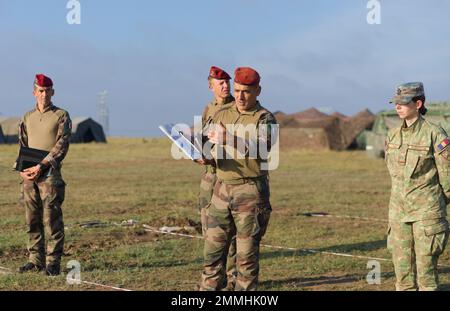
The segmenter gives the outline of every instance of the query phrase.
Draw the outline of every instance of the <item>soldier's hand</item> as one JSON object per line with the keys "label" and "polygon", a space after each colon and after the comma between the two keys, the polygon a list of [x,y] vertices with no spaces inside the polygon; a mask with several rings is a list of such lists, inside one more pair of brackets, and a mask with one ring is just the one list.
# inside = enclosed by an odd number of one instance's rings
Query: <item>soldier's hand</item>
{"label": "soldier's hand", "polygon": [[227,143],[226,142],[227,132],[225,127],[221,121],[219,125],[216,125],[216,130],[213,130],[208,133],[208,139],[214,144],[219,144],[223,145]]}
{"label": "soldier's hand", "polygon": [[23,180],[30,181],[34,180],[34,178],[31,174],[26,171],[22,171],[24,172],[20,172],[20,175]]}
{"label": "soldier's hand", "polygon": [[41,167],[38,165],[35,166],[30,168],[29,168],[25,170],[24,169],[24,173],[28,174],[28,175],[30,179],[28,180],[33,180],[38,178],[41,172]]}
{"label": "soldier's hand", "polygon": [[194,161],[194,162],[200,165],[206,165],[206,160],[204,159],[197,159],[195,160]]}
{"label": "soldier's hand", "polygon": [[203,158],[201,159],[194,160],[194,162],[198,163],[200,165],[214,165],[214,161],[212,160],[210,160]]}

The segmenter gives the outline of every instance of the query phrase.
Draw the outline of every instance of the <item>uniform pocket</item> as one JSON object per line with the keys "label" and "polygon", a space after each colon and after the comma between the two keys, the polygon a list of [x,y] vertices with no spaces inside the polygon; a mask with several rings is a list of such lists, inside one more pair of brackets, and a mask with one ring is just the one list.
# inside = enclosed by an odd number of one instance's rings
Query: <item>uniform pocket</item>
{"label": "uniform pocket", "polygon": [[424,230],[427,237],[431,238],[431,242],[429,250],[429,255],[434,256],[438,256],[442,254],[445,248],[448,241],[449,233],[449,225],[446,219],[442,220],[438,220],[438,222],[434,221],[434,223],[428,224],[424,224]]}
{"label": "uniform pocket", "polygon": [[434,161],[434,157],[432,156],[418,156],[418,157],[414,159],[415,164],[412,172],[410,176],[414,179],[420,178],[420,177],[425,175],[426,174],[435,167]]}
{"label": "uniform pocket", "polygon": [[61,179],[46,179],[42,184],[44,185],[41,187],[41,198],[43,201],[46,200],[48,201],[49,205],[60,205],[64,202],[65,198],[65,189],[66,183]]}
{"label": "uniform pocket", "polygon": [[268,225],[270,218],[271,213],[271,209],[269,205],[269,207],[264,204],[259,204],[256,211],[255,215],[255,219],[254,228],[252,234],[252,236],[257,238],[259,241],[265,235]]}
{"label": "uniform pocket", "polygon": [[66,183],[61,179],[55,184],[55,188],[57,193],[57,197],[59,198],[61,204],[64,202],[65,198],[65,191]]}
{"label": "uniform pocket", "polygon": [[214,190],[214,187],[216,183],[216,174],[206,173],[201,177],[200,187],[198,195],[198,209],[200,210],[204,208],[207,208],[207,206],[210,202],[212,198]]}
{"label": "uniform pocket", "polygon": [[397,161],[400,145],[390,144],[388,144],[386,149],[385,158],[386,165],[387,165],[390,176],[395,177],[399,175],[399,170]]}
{"label": "uniform pocket", "polygon": [[433,242],[431,250],[431,254],[434,256],[438,256],[442,254],[447,244],[449,236],[449,232],[447,231],[438,234],[434,236]]}
{"label": "uniform pocket", "polygon": [[410,168],[406,175],[414,179],[420,178],[422,176],[423,176],[433,168],[434,164],[434,157],[430,153],[430,146],[424,145],[408,145],[408,155],[407,168]]}

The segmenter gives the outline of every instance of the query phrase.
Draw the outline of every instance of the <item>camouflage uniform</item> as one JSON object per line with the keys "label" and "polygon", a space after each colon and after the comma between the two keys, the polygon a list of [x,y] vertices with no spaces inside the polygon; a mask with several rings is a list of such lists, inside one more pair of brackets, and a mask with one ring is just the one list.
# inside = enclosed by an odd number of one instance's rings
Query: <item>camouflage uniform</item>
{"label": "camouflage uniform", "polygon": [[[446,206],[449,202],[450,194],[449,166],[450,160],[449,155],[448,136],[442,128],[427,121],[420,116],[416,122],[408,128],[404,122],[402,126],[389,131],[386,143],[386,161],[392,181],[392,186],[389,210],[388,248],[392,253],[397,281],[396,290],[438,290],[438,279],[437,264],[439,256],[443,253],[449,236],[449,227],[446,217]],[[399,87],[398,95],[393,99],[407,103],[418,94],[423,93],[423,86],[418,83],[411,83]]]}
{"label": "camouflage uniform", "polygon": [[[203,235],[206,233],[206,217],[207,205],[209,205],[212,197],[214,186],[217,180],[216,171],[215,166],[209,165],[205,165],[205,171],[202,175],[198,200],[198,207],[200,212]],[[219,110],[228,108],[234,104],[234,98],[231,96],[226,99],[224,104],[222,106],[214,100],[206,106],[202,116],[202,127],[206,133],[207,126],[212,122],[213,117]],[[232,288],[234,287],[237,274],[236,265],[236,239],[233,235],[228,254],[226,271],[228,283],[227,287]]]}
{"label": "camouflage uniform", "polygon": [[[232,146],[215,147],[217,169],[217,181],[207,215],[207,228],[205,236],[204,267],[201,286],[202,290],[220,290],[224,283],[224,271],[227,251],[233,234],[236,232],[237,248],[237,277],[235,290],[256,290],[258,282],[259,266],[259,244],[266,231],[271,211],[268,172],[261,169],[261,163],[265,161],[258,156],[254,158],[247,156],[243,159],[231,158],[219,159],[217,155],[221,147],[228,153],[237,150]],[[215,123],[246,125],[252,124],[261,127],[270,128],[276,121],[273,115],[257,103],[256,107],[251,111],[240,113],[235,105],[227,109],[219,111],[214,118]],[[270,134],[265,137],[257,137],[258,142],[264,139],[268,146],[272,144]],[[235,135],[245,140],[238,131]]]}
{"label": "camouflage uniform", "polygon": [[[61,206],[65,197],[65,184],[60,173],[61,163],[68,151],[71,132],[71,119],[67,112],[51,104],[42,114],[37,108],[25,114],[19,126],[19,142],[21,146],[48,151],[49,155],[44,160],[50,164],[49,170],[44,171],[36,181],[21,181],[21,203],[25,207],[27,230],[29,237],[28,247],[29,255],[29,262],[44,268],[46,264],[59,264],[63,253],[64,239],[64,226]],[[48,236],[47,249],[45,251],[45,241],[44,228]]]}

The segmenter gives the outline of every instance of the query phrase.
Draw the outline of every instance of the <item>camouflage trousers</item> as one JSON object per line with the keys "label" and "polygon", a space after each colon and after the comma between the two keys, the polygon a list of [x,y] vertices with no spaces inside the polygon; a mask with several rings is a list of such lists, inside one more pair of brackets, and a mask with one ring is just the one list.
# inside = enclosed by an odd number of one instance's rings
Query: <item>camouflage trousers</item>
{"label": "camouflage trousers", "polygon": [[406,223],[394,221],[390,221],[389,231],[387,240],[388,248],[392,254],[396,277],[396,291],[402,291],[409,290],[434,291],[438,290],[438,259],[445,249],[449,235],[449,226],[446,218],[440,219],[428,220]]}
{"label": "camouflage trousers", "polygon": [[[214,188],[217,178],[216,174],[208,171],[203,174],[201,179],[199,195],[198,204],[201,220],[203,237],[204,236],[205,238],[206,228],[207,210],[212,198]],[[226,288],[231,289],[235,287],[236,280],[237,276],[236,263],[236,237],[237,236],[233,235],[231,241],[228,252],[226,263],[226,267],[227,283]]]}
{"label": "camouflage trousers", "polygon": [[[41,178],[35,182],[23,181],[21,185],[21,203],[25,208],[27,231],[29,238],[27,246],[29,253],[29,261],[37,265],[42,266],[51,263],[55,263],[59,264],[63,253],[64,239],[65,237],[62,211],[61,207],[65,196],[65,184],[60,175],[56,175],[45,178]],[[47,235],[47,248],[46,250],[45,235]]]}
{"label": "camouflage trousers", "polygon": [[204,266],[201,283],[201,290],[219,290],[223,287],[225,276],[225,267],[227,252],[233,236],[236,235],[236,248],[237,257],[236,261],[237,275],[235,290],[257,290],[259,271],[259,244],[266,231],[271,213],[268,179],[257,183],[253,181],[239,185],[226,184],[220,180],[216,183],[211,203],[207,209],[204,254]]}

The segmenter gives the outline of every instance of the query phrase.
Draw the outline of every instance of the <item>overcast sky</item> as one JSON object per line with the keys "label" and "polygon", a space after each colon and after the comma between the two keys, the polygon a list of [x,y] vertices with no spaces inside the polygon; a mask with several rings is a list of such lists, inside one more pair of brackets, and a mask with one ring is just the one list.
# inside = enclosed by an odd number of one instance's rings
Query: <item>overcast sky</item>
{"label": "overcast sky", "polygon": [[381,0],[381,25],[369,25],[366,20],[367,0],[312,0],[308,1],[230,0],[162,1],[140,0],[81,0],[81,25],[69,25],[66,21],[66,0],[0,0],[0,80],[3,90],[0,102],[0,114],[20,116],[35,105],[31,90],[35,73],[42,72],[53,78],[56,91],[54,103],[68,110],[72,116],[90,116],[98,120],[98,92],[108,90],[111,136],[146,136],[159,135],[158,125],[175,122],[192,123],[194,115],[201,113],[211,94],[207,88],[206,79],[210,65],[222,67],[232,74],[236,66],[252,66],[261,73],[263,90],[260,101],[267,109],[291,113],[314,107],[327,111],[337,111],[351,115],[367,107],[374,112],[388,108],[388,100],[393,94],[396,85],[402,82],[424,81],[428,100],[450,100],[450,0]]}

